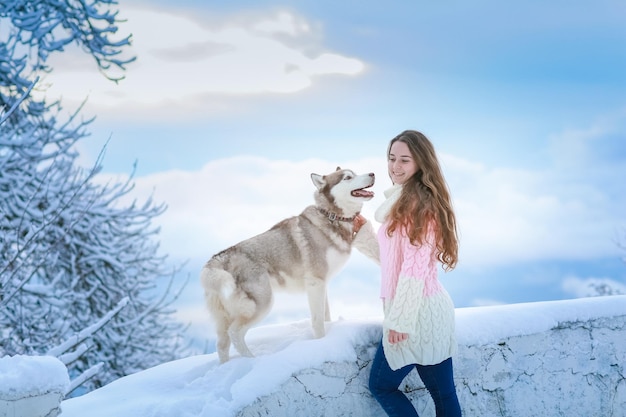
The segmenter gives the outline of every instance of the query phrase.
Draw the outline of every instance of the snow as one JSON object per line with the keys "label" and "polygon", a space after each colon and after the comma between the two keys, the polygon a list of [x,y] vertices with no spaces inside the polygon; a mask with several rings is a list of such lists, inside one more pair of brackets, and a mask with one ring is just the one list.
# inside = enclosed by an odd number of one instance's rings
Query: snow
{"label": "snow", "polygon": [[50,392],[56,392],[65,393],[70,383],[67,369],[63,363],[55,357],[49,356],[34,356],[16,355],[14,356],[5,356],[0,359],[0,398],[7,400],[13,400],[28,396],[43,394]]}
{"label": "snow", "polygon": [[[234,416],[241,407],[278,389],[283,381],[295,372],[308,367],[317,367],[325,362],[352,360],[356,358],[354,347],[379,336],[382,317],[340,320],[327,323],[327,336],[314,340],[309,320],[254,328],[248,332],[247,341],[256,358],[243,358],[232,352],[232,360],[220,366],[216,353],[196,356],[167,363],[120,379],[81,397],[69,399],[62,403],[62,417],[110,417],[183,417]],[[529,335],[549,330],[565,322],[585,321],[605,317],[626,315],[626,296],[612,296],[570,300],[456,309],[458,344],[472,345],[496,342],[505,337]]]}
{"label": "snow", "polygon": [[246,339],[256,358],[243,358],[233,353],[233,359],[220,366],[217,354],[201,355],[167,363],[121,379],[89,394],[65,401],[62,405],[63,417],[82,416],[90,409],[90,417],[123,416],[179,417],[194,416],[227,416],[261,396],[269,394],[293,373],[305,367],[318,366],[327,361],[356,360],[354,345],[374,337],[380,325],[380,319],[340,321],[327,323],[327,335],[320,339],[314,339],[309,320],[277,325],[254,328],[249,331]]}
{"label": "snow", "polygon": [[[544,332],[553,328],[564,322],[587,321],[604,317],[612,317],[626,314],[626,296],[615,296],[611,297],[593,297],[570,300],[512,304],[481,307],[469,307],[456,310],[456,331],[458,343],[472,345],[479,345],[513,336],[524,336]],[[490,323],[487,327],[484,322]]]}

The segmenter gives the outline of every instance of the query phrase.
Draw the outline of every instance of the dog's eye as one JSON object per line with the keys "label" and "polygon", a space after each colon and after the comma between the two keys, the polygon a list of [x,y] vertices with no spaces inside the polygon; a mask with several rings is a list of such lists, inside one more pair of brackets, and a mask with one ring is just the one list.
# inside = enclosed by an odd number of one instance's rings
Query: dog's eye
{"label": "dog's eye", "polygon": [[351,180],[353,177],[350,175],[346,175],[344,178],[344,180]]}

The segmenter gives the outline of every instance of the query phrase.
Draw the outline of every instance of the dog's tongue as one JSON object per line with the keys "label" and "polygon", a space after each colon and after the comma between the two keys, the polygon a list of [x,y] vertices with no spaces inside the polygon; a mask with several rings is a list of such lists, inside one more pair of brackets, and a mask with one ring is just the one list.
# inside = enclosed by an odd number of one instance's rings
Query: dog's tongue
{"label": "dog's tongue", "polygon": [[354,190],[352,193],[352,195],[359,197],[373,197],[374,195],[374,193],[370,191],[367,191],[363,189],[359,189],[361,190]]}

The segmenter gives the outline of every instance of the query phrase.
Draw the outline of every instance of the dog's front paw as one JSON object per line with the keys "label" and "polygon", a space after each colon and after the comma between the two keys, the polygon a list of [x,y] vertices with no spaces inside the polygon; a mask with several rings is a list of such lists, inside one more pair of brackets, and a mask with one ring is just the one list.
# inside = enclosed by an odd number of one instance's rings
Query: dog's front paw
{"label": "dog's front paw", "polygon": [[322,325],[321,329],[320,327],[314,327],[313,330],[314,337],[317,339],[321,338],[325,336],[325,329]]}

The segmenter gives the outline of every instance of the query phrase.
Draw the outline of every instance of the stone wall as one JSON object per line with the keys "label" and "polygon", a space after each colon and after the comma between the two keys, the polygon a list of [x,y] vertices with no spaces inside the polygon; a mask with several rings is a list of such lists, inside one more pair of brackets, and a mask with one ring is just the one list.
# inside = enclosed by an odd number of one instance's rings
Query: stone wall
{"label": "stone wall", "polygon": [[[499,316],[492,311],[471,319],[481,319],[480,324],[472,323],[471,330],[483,333],[481,337],[460,336],[458,354],[454,357],[455,381],[464,417],[482,417],[499,416],[506,417],[545,416],[626,417],[626,296],[612,299],[618,312],[610,316],[579,319],[577,300],[570,300],[567,305],[571,319],[560,317],[548,329],[527,333],[512,328],[507,336],[501,331],[491,331],[489,326],[501,325],[507,319]],[[316,369],[304,369],[294,374],[273,394],[261,398],[239,411],[238,416],[245,417],[262,416],[283,417],[304,416],[311,417],[384,416],[383,411],[370,395],[367,386],[370,364],[380,336],[379,330],[370,342],[355,347],[358,358],[356,362],[328,362]],[[416,373],[412,372],[403,383],[403,389],[411,399],[422,417],[435,415],[432,401]],[[586,301],[585,308],[590,308],[589,303],[602,303],[601,299]],[[458,316],[462,309],[457,309],[457,328],[459,324]]]}
{"label": "stone wall", "polygon": [[0,417],[56,417],[61,411],[59,407],[69,385],[69,377],[65,365],[55,357],[47,356],[30,356],[17,355],[0,357]]}

